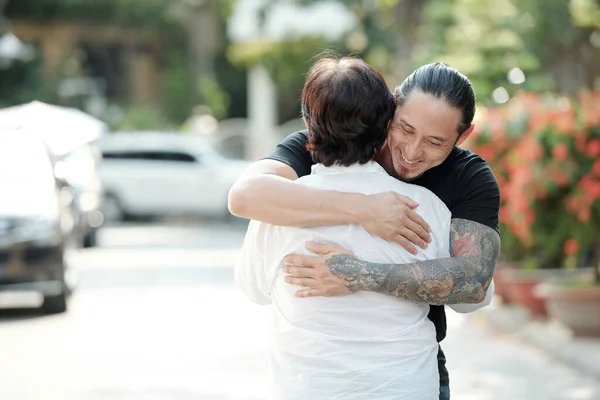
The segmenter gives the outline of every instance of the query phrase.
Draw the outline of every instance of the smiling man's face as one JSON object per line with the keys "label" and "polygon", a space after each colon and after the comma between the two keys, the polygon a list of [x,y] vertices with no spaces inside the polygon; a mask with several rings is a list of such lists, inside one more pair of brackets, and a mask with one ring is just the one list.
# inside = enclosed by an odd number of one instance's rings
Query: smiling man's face
{"label": "smiling man's face", "polygon": [[408,96],[403,104],[398,106],[388,129],[387,145],[389,150],[394,171],[399,178],[405,181],[410,181],[416,179],[426,171],[441,164],[448,156],[454,147],[464,141],[472,131],[472,126],[459,137],[457,130],[462,120],[462,114],[460,109],[449,105],[444,101],[419,91],[415,91]]}

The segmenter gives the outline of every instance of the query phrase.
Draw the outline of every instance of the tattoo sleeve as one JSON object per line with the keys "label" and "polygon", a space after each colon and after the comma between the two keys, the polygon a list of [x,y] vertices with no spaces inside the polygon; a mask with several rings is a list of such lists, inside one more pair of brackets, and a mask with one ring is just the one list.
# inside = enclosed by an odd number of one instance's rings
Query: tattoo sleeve
{"label": "tattoo sleeve", "polygon": [[344,279],[351,291],[371,291],[409,300],[433,305],[478,303],[484,300],[487,289],[491,281],[500,251],[500,239],[498,233],[491,228],[473,221],[462,219],[452,219],[450,237],[450,250],[451,258],[430,260],[407,264],[380,264],[363,261],[347,254],[335,255],[326,261],[327,266],[337,276]]}

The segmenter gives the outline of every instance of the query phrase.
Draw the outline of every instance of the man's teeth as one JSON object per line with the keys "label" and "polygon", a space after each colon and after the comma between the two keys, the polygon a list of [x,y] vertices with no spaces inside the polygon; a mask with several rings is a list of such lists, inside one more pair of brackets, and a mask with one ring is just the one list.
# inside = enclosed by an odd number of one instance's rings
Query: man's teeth
{"label": "man's teeth", "polygon": [[412,162],[407,160],[401,153],[401,155],[402,157],[405,162],[409,164],[415,164],[418,162],[416,161]]}

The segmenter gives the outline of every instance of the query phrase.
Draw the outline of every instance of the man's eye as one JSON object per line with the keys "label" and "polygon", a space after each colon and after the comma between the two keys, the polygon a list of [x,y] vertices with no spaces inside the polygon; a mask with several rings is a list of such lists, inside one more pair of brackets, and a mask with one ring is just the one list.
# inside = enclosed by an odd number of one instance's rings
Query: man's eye
{"label": "man's eye", "polygon": [[404,127],[402,127],[403,132],[407,134],[412,135],[413,133],[413,132],[408,130]]}
{"label": "man's eye", "polygon": [[438,147],[442,145],[442,143],[433,141],[429,141],[430,144],[434,146]]}

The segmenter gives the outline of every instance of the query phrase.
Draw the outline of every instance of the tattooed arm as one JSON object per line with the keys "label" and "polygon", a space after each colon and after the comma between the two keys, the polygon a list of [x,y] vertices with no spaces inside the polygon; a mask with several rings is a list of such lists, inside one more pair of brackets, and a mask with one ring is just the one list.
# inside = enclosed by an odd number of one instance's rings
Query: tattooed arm
{"label": "tattooed arm", "polygon": [[409,300],[436,305],[464,303],[479,303],[483,301],[492,278],[500,250],[500,239],[498,233],[491,228],[473,221],[457,218],[452,220],[450,235],[451,258],[439,259],[399,265],[369,263],[347,254],[335,254],[324,262],[332,273],[346,282],[347,288],[351,291],[371,291]]}

